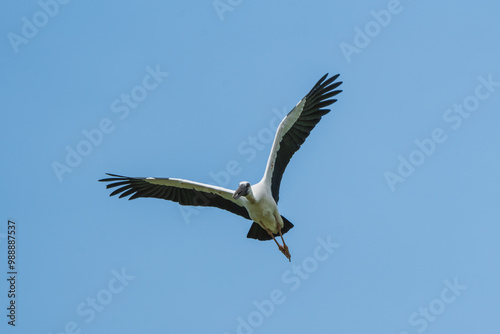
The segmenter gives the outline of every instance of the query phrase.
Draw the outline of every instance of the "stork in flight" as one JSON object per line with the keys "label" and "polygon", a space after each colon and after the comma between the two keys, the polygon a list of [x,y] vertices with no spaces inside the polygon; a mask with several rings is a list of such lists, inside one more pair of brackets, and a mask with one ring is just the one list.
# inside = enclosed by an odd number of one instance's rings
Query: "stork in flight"
{"label": "stork in flight", "polygon": [[[338,100],[330,99],[342,91],[335,89],[343,82],[335,81],[339,75],[328,78],[328,73],[317,82],[311,90],[289,113],[278,126],[263,178],[256,184],[252,185],[246,181],[240,182],[238,188],[234,191],[221,187],[176,178],[128,177],[112,174],[106,174],[112,177],[98,180],[104,182],[109,182],[106,188],[118,187],[109,196],[120,194],[120,198],[131,195],[129,200],[141,197],[150,197],[174,201],[181,205],[217,207],[254,221],[246,237],[261,240],[274,240],[282,253],[290,260],[291,256],[282,235],[289,231],[294,225],[281,215],[278,210],[279,192],[282,176],[291,158],[304,142],[323,115],[327,114],[330,110],[325,108]],[[281,238],[283,246],[276,240],[277,236]]]}

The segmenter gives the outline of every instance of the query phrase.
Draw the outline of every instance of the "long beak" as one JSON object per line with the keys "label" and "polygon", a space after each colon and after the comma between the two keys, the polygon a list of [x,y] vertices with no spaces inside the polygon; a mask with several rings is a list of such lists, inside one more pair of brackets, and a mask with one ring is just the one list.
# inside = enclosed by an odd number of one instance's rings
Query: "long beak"
{"label": "long beak", "polygon": [[234,193],[232,197],[235,199],[239,199],[242,195],[244,190],[244,186],[240,186]]}

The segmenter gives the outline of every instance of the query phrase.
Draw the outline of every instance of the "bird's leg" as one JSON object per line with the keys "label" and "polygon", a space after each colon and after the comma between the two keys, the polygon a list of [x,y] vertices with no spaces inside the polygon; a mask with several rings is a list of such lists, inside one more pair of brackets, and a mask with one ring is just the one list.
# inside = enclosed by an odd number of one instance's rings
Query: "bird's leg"
{"label": "bird's leg", "polygon": [[291,256],[289,252],[289,250],[285,242],[282,234],[281,229],[279,222],[279,214],[278,216],[275,212],[274,215],[274,217],[276,221],[278,224],[278,231],[284,246],[280,247],[280,250],[289,260],[291,263]]}
{"label": "bird's leg", "polygon": [[279,234],[283,243],[283,247],[281,248],[280,249],[285,256],[289,259],[289,262],[291,262],[291,256],[289,252],[289,250],[286,244],[282,235],[281,228],[277,231],[279,231]]}
{"label": "bird's leg", "polygon": [[291,256],[289,252],[288,248],[284,242],[284,240],[281,233],[281,229],[280,228],[279,233],[283,242],[283,246],[279,244],[277,240],[275,238],[273,233],[266,227],[262,224],[268,234],[270,235],[277,245],[279,249],[287,258],[291,263]]}
{"label": "bird's leg", "polygon": [[266,231],[272,238],[280,249],[281,251],[282,246],[278,243],[274,236],[274,235],[269,229],[263,225],[261,226],[264,226],[264,227]]}

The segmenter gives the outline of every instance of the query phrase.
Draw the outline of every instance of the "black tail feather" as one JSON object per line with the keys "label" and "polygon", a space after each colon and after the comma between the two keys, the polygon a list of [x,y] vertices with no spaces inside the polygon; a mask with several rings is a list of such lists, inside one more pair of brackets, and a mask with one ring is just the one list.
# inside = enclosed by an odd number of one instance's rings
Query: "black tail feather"
{"label": "black tail feather", "polygon": [[[266,240],[270,240],[272,239],[270,235],[258,224],[254,221],[246,237],[263,241]],[[281,216],[284,223],[284,225],[281,231],[282,233],[283,234],[287,233],[294,225],[285,218],[286,217]],[[276,237],[280,234],[275,234],[275,238]]]}

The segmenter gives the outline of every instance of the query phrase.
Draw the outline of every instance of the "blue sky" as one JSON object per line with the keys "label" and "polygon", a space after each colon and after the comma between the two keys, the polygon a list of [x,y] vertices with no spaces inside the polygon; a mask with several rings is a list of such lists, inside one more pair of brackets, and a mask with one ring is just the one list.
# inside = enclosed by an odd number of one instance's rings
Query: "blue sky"
{"label": "blue sky", "polygon": [[[1,10],[1,135],[2,173],[0,241],[2,278],[0,285],[1,332],[23,333],[202,332],[211,333],[392,333],[397,334],[491,332],[498,329],[500,257],[499,230],[500,62],[498,2],[359,1],[355,4],[326,1],[180,1],[116,2],[44,0],[3,3]],[[182,210],[177,204],[153,199],[126,200],[108,197],[109,192],[99,180],[107,172],[131,176],[178,177],[235,188],[240,181],[258,182],[263,173],[277,119],[289,111],[324,73],[341,73],[342,91],[331,113],[324,117],[286,169],[280,193],[279,211],[296,225],[285,237],[293,258],[290,264],[273,243],[246,239],[250,222],[224,211],[210,208]],[[8,325],[7,220],[16,222],[16,328]]]}

